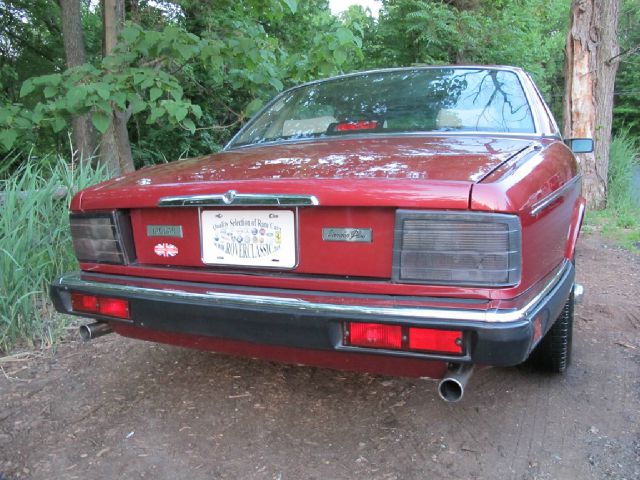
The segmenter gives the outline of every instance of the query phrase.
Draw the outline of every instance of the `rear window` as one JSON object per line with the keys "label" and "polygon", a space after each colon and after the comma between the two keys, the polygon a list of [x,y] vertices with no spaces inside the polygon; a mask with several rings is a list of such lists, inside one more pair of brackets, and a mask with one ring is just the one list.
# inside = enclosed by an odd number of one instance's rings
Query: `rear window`
{"label": "rear window", "polygon": [[413,132],[467,132],[534,133],[535,129],[530,107],[517,75],[511,71],[495,69],[453,68],[429,68],[373,72],[333,79],[296,88],[285,92],[242,129],[230,147],[285,140],[331,136]]}

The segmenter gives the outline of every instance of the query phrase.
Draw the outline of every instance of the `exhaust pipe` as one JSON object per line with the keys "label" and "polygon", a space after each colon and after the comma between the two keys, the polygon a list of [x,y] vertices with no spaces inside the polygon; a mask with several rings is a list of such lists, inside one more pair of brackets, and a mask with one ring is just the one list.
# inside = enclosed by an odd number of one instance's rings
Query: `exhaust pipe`
{"label": "exhaust pipe", "polygon": [[80,326],[79,331],[81,337],[83,341],[88,341],[113,332],[112,328],[108,323],[104,322],[97,322],[92,324]]}
{"label": "exhaust pipe", "polygon": [[457,402],[462,399],[466,385],[473,372],[474,366],[473,364],[454,364],[450,369],[449,373],[438,383],[438,393],[442,399],[448,402]]}

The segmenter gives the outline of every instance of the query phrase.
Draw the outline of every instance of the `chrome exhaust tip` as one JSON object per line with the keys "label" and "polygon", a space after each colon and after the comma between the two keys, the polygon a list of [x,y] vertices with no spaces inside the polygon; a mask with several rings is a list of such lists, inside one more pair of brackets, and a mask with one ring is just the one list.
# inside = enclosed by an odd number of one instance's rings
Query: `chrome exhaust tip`
{"label": "chrome exhaust tip", "polygon": [[79,327],[79,333],[82,340],[86,342],[99,337],[113,332],[112,328],[108,323],[104,322],[98,322],[91,324],[87,325],[83,325]]}
{"label": "chrome exhaust tip", "polygon": [[583,302],[585,290],[583,285],[575,282],[574,287],[574,302],[577,303],[581,303]]}
{"label": "chrome exhaust tip", "polygon": [[438,383],[438,394],[444,401],[453,403],[461,400],[463,396],[467,384],[473,372],[474,367],[473,364],[459,364],[452,367],[450,372]]}

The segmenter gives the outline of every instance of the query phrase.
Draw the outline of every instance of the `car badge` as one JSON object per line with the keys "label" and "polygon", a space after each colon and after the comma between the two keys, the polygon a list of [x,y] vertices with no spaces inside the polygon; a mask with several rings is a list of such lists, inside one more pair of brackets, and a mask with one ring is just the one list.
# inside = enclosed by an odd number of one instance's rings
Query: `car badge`
{"label": "car badge", "polygon": [[167,258],[176,256],[179,252],[178,248],[174,245],[169,243],[160,243],[155,245],[154,249],[154,253],[159,256]]}
{"label": "car badge", "polygon": [[233,203],[237,193],[235,190],[230,190],[228,191],[222,195],[222,199],[224,203],[228,205],[232,203]]}
{"label": "car badge", "polygon": [[183,238],[183,231],[181,225],[147,225],[147,237],[170,237]]}
{"label": "car badge", "polygon": [[372,243],[372,228],[322,228],[322,237],[324,241],[349,242]]}

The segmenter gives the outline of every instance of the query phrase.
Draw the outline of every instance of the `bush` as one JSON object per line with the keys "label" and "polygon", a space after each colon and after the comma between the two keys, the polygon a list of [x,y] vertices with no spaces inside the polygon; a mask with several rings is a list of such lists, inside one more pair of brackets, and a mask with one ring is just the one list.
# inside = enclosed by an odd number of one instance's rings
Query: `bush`
{"label": "bush", "polygon": [[[74,193],[107,177],[104,169],[94,170],[74,164],[70,164],[60,157],[51,157],[43,159],[30,158],[0,182],[0,193],[4,199],[0,219],[0,352],[7,351],[19,342],[31,345],[37,342],[44,344],[52,342],[63,326],[55,321],[54,312],[47,295],[48,284],[55,276],[73,268],[77,264],[71,246],[67,206]],[[65,198],[53,198],[61,191],[60,187],[67,188]]]}

